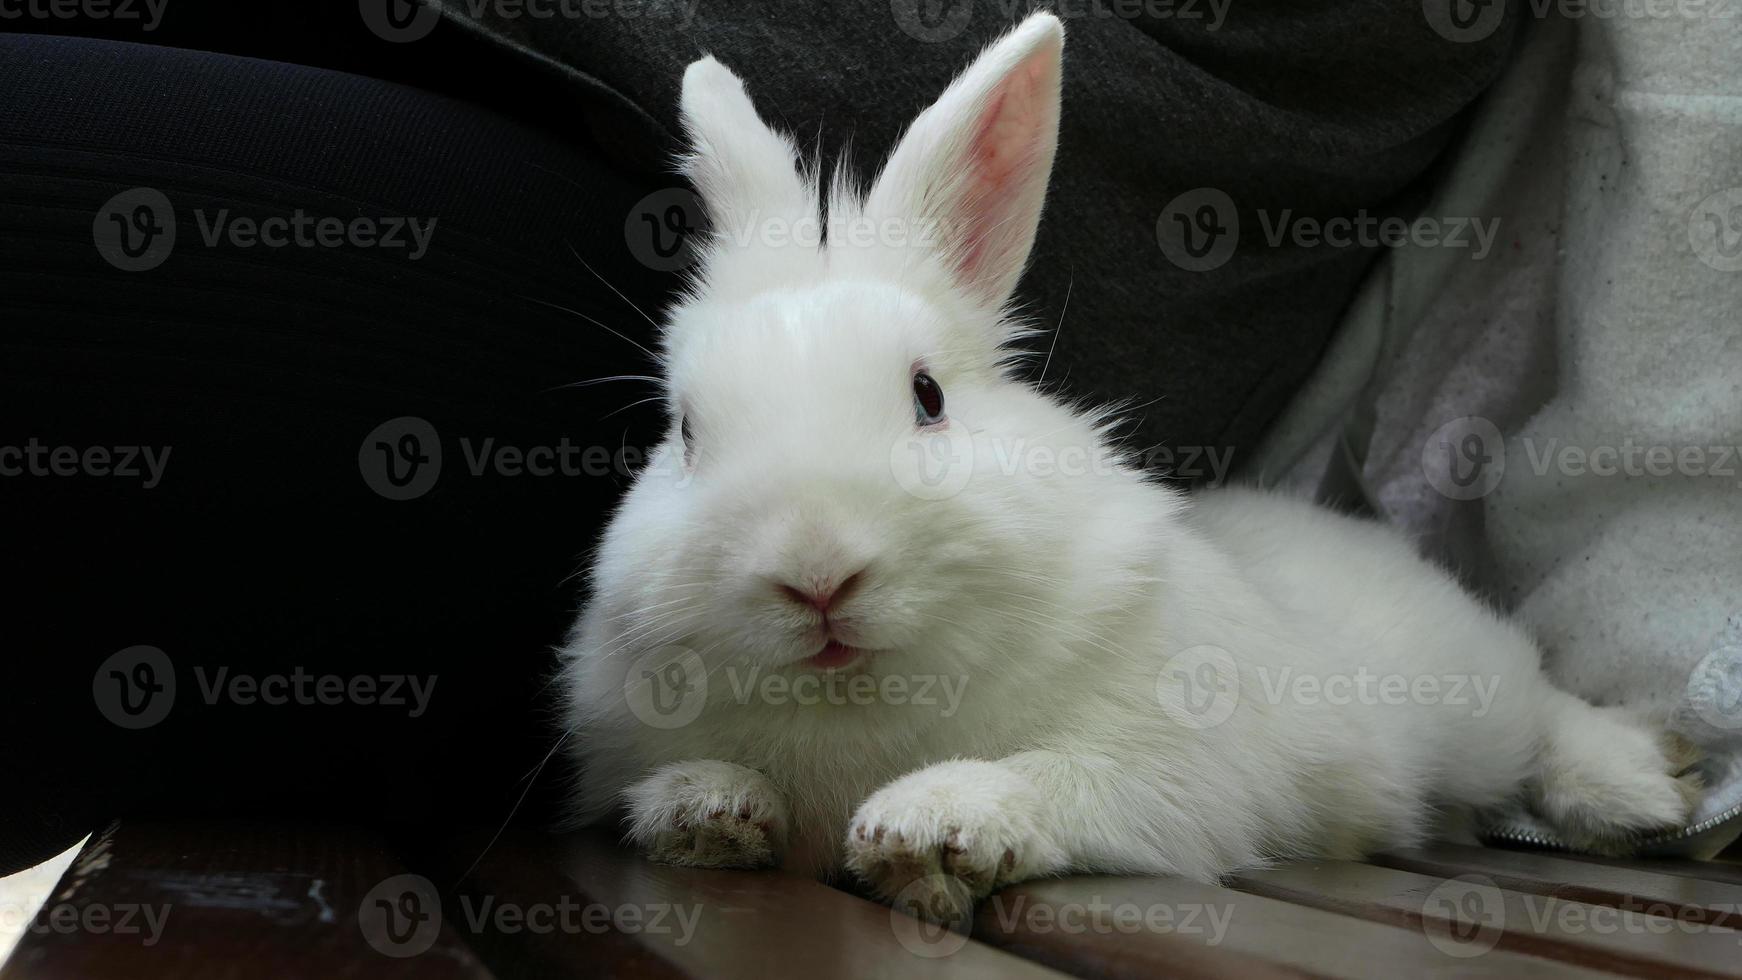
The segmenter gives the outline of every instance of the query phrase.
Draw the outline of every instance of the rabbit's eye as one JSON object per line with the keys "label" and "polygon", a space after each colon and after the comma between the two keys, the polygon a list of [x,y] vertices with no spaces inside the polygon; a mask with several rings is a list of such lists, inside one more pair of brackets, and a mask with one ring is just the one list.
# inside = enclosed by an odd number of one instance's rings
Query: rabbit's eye
{"label": "rabbit's eye", "polygon": [[686,458],[693,456],[694,450],[694,440],[689,420],[686,415],[680,421],[680,432],[685,451]]}
{"label": "rabbit's eye", "polygon": [[913,384],[917,421],[921,425],[935,424],[943,419],[944,399],[942,389],[929,374],[921,372],[914,375]]}

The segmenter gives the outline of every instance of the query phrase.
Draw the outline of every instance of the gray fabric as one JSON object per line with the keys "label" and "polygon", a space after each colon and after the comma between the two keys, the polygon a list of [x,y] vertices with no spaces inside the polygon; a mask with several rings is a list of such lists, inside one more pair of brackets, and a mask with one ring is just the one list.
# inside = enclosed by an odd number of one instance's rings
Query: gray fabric
{"label": "gray fabric", "polygon": [[1707,849],[1742,830],[1702,827],[1742,807],[1742,467],[1742,191],[1742,36],[1733,21],[1671,15],[1544,20],[1482,108],[1427,213],[1499,218],[1504,248],[1483,261],[1450,249],[1399,249],[1375,269],[1342,327],[1332,353],[1268,440],[1258,462],[1269,480],[1316,487],[1324,495],[1357,492],[1526,623],[1544,644],[1548,670],[1561,685],[1599,703],[1628,705],[1654,715],[1706,749],[1711,792],[1680,846]]}
{"label": "gray fabric", "polygon": [[[1434,31],[1420,4],[1370,0],[1331,5],[1265,0],[1231,4],[1196,1],[1147,5],[1156,15],[1128,21],[1100,2],[1058,5],[1068,31],[1061,144],[1049,208],[1021,295],[1040,324],[1064,323],[1045,379],[1075,396],[1148,402],[1130,446],[1166,445],[1177,474],[1202,481],[1221,475],[1190,447],[1212,447],[1238,465],[1313,366],[1376,249],[1269,245],[1259,215],[1304,218],[1412,213],[1424,175],[1452,137],[1460,115],[1502,68],[1513,33],[1509,20],[1478,41],[1456,42]],[[706,51],[743,76],[763,113],[830,158],[848,141],[862,167],[880,162],[905,124],[991,39],[1026,13],[1027,5],[985,0],[939,4],[890,0],[853,7],[802,0],[636,4],[637,15],[590,19],[513,17],[496,4],[444,0],[449,16],[568,74],[580,114],[629,161],[669,167],[681,69]],[[1227,194],[1240,218],[1239,244],[1226,264],[1200,273],[1173,263],[1158,244],[1158,220],[1178,196],[1207,186]],[[1167,469],[1170,456],[1157,453],[1151,462]],[[1053,340],[1043,335],[1033,345],[1043,353]]]}

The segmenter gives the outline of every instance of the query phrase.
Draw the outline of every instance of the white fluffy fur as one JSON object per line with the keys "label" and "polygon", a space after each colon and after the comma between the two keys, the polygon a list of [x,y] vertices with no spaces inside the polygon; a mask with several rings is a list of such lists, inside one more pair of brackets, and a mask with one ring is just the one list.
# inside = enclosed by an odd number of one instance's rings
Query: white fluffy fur
{"label": "white fluffy fur", "polygon": [[[670,315],[665,358],[673,429],[614,517],[592,567],[592,599],[562,655],[579,778],[577,817],[590,822],[626,807],[630,838],[662,860],[708,865],[779,864],[811,874],[849,868],[882,894],[946,919],[1003,882],[1075,870],[1178,874],[1204,879],[1287,856],[1349,857],[1424,840],[1452,816],[1497,805],[1526,791],[1577,840],[1596,841],[1677,822],[1688,810],[1687,790],[1652,730],[1552,688],[1529,638],[1467,595],[1390,529],[1242,489],[1185,497],[1122,465],[1072,469],[996,463],[1016,452],[1083,450],[1108,459],[1104,417],[1074,410],[1007,376],[1003,345],[1019,330],[1003,312],[1034,237],[1056,139],[1062,27],[1038,13],[990,48],[915,125],[863,198],[838,183],[828,199],[830,225],[857,217],[944,223],[944,238],[924,244],[781,244],[741,230],[764,219],[818,219],[816,177],[801,175],[792,144],[760,122],[737,78],[710,58],[686,72],[682,108],[695,150],[688,164],[721,234],[691,295]],[[903,491],[894,447],[916,435],[910,373],[919,362],[942,384],[949,421],[918,439],[971,439],[977,465],[959,494],[932,501]],[[1409,679],[1461,676],[1498,684],[1485,715],[1470,703],[1336,704],[1267,693],[1281,676],[1344,677],[1360,671]],[[625,698],[659,650],[692,651],[707,668],[706,703],[690,723],[669,729],[643,723]],[[886,698],[821,704],[742,694],[748,679],[818,676],[835,691],[856,677],[957,680],[958,709]],[[1193,726],[1171,658],[1206,644],[1227,652],[1240,677],[1231,717],[1211,727]],[[862,568],[861,583],[831,616],[839,640],[874,651],[841,671],[803,664],[821,647],[819,616],[780,595],[781,583],[837,580]],[[678,417],[688,418],[696,449],[686,460]]]}

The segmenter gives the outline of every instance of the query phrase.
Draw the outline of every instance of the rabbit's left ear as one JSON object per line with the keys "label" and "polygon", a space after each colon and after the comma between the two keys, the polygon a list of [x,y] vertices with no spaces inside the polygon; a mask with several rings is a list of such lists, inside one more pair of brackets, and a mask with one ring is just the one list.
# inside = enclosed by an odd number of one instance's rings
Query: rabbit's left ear
{"label": "rabbit's left ear", "polygon": [[867,197],[864,211],[870,218],[918,222],[935,235],[959,286],[988,307],[1002,307],[1009,301],[1029,255],[1038,226],[1057,144],[1063,28],[1056,16],[1036,12],[988,48],[907,131]]}

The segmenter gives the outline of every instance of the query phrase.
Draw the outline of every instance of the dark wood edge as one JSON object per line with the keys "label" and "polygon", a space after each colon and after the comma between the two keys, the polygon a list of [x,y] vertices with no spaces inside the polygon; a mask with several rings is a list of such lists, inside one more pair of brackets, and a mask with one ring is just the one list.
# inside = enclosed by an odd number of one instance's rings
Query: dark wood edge
{"label": "dark wood edge", "polygon": [[156,824],[127,820],[90,837],[0,972],[4,980],[139,980],[153,976],[185,980],[236,976],[240,963],[285,978],[355,976],[361,970],[371,977],[491,980],[492,974],[440,916],[401,921],[396,943],[388,936],[387,911],[428,908],[413,889],[399,887],[411,874],[376,837],[353,829],[235,823]]}
{"label": "dark wood edge", "polygon": [[[1048,961],[1083,975],[1146,977],[1158,974],[1223,975],[1227,966],[1258,961],[1271,974],[1366,977],[1387,980],[1400,976],[1431,976],[1468,973],[1474,967],[1461,944],[1440,942],[1424,930],[1410,929],[1182,878],[1085,876],[1029,882],[1007,888],[982,908],[975,936],[1025,954],[1041,956],[1049,945],[1061,958]],[[1025,925],[1023,913],[1033,908],[1082,910],[1097,907],[1130,912],[1160,908],[1164,928],[1121,933],[1103,926],[1117,914],[1103,910],[1100,930],[1078,929],[1075,935],[1049,930],[1037,939]],[[1479,972],[1552,978],[1605,976],[1578,966],[1496,949],[1482,952]],[[1219,954],[1214,959],[1201,956],[1206,946]],[[1195,925],[1191,913],[1206,909]],[[1253,970],[1242,967],[1234,975],[1248,975]]]}
{"label": "dark wood edge", "polygon": [[[1428,912],[1430,903],[1421,900],[1446,880],[1442,877],[1352,862],[1318,862],[1311,866],[1316,876],[1302,880],[1305,865],[1237,875],[1231,886],[1246,892],[1404,928],[1420,930],[1452,940],[1462,940],[1465,926],[1445,916]],[[1742,945],[1735,945],[1735,934],[1716,928],[1688,938],[1691,953],[1704,954],[1671,960],[1636,946],[1603,942],[1603,934],[1593,931],[1575,935],[1529,929],[1530,916],[1515,908],[1527,895],[1500,887],[1499,893],[1509,906],[1504,928],[1494,930],[1489,940],[1494,948],[1610,972],[1650,978],[1679,977],[1728,978],[1742,976]],[[1640,915],[1617,910],[1617,916]]]}
{"label": "dark wood edge", "polygon": [[1642,864],[1622,866],[1596,864],[1563,856],[1451,845],[1396,851],[1375,855],[1369,863],[1389,868],[1447,878],[1476,873],[1487,875],[1501,888],[1729,928],[1742,927],[1742,888],[1718,881],[1664,875]]}
{"label": "dark wood edge", "polygon": [[593,831],[559,836],[512,829],[485,852],[482,838],[453,839],[441,845],[458,884],[452,894],[477,905],[485,899],[522,905],[548,904],[567,898],[571,903],[629,910],[666,906],[686,908],[693,917],[691,936],[621,930],[608,941],[553,933],[508,945],[466,928],[473,945],[504,974],[516,974],[529,963],[543,975],[578,969],[591,976],[607,965],[615,976],[761,978],[774,974],[831,976],[989,978],[1058,978],[1053,970],[964,936],[942,933],[881,905],[809,878],[776,871],[733,871],[673,867],[651,863],[620,845],[611,835]]}

